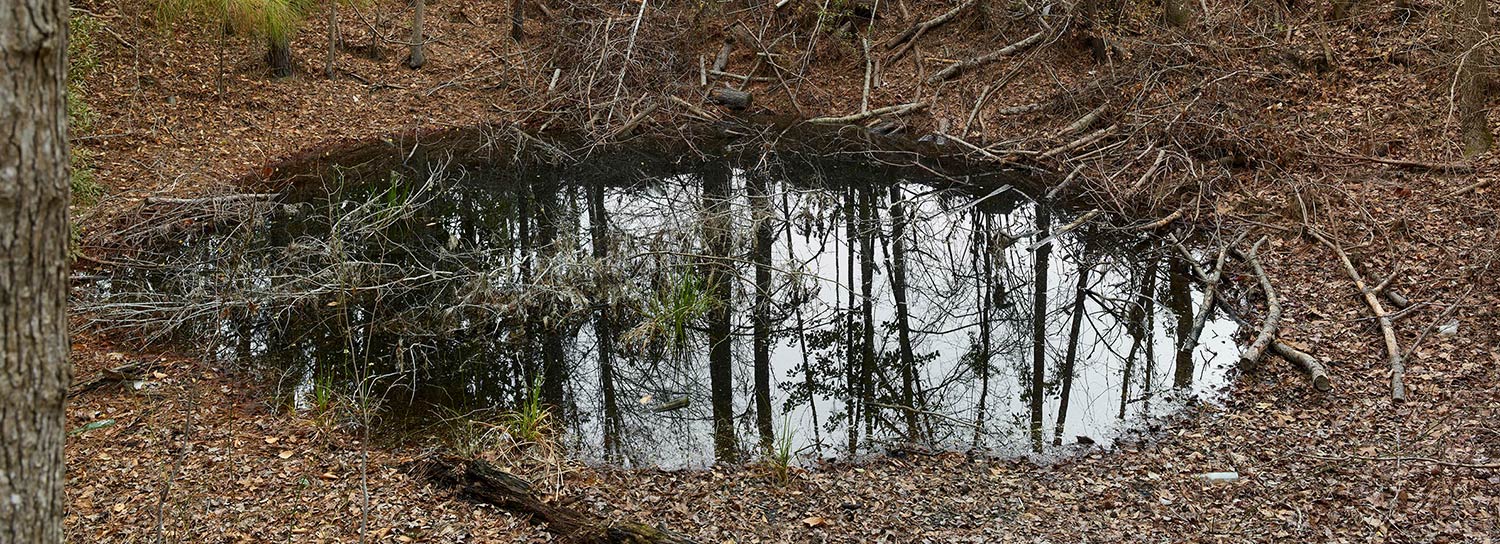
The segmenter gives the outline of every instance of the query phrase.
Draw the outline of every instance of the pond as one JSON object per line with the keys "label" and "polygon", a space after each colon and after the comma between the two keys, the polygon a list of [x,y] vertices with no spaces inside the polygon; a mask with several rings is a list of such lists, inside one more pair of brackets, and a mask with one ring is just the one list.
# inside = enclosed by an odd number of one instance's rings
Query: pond
{"label": "pond", "polygon": [[752,461],[779,449],[795,459],[848,458],[900,448],[955,449],[1016,456],[1098,444],[1221,393],[1236,355],[1234,322],[1210,318],[1196,343],[1189,338],[1200,293],[1172,245],[1087,224],[1053,235],[1080,213],[1039,204],[1021,188],[1017,174],[885,159],[867,154],[813,153],[744,146],[690,153],[609,150],[566,165],[532,164],[423,147],[393,151],[388,159],[328,169],[319,182],[303,183],[242,222],[184,236],[150,266],[123,267],[99,283],[89,310],[108,327],[151,322],[157,334],[273,375],[284,407],[309,410],[343,397],[378,407],[376,428],[411,429],[446,420],[504,430],[526,406],[541,407],[572,456],[631,466],[696,467],[719,461]]}

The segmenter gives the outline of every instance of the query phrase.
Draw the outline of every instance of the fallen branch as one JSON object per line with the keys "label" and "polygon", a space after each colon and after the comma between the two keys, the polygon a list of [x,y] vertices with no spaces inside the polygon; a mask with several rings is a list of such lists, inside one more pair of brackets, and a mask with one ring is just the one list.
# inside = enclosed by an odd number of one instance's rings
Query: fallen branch
{"label": "fallen branch", "polygon": [[633,543],[689,544],[691,540],[666,530],[641,523],[603,518],[567,507],[546,503],[536,493],[529,482],[505,472],[482,460],[466,461],[444,459],[431,461],[424,468],[428,479],[441,486],[458,488],[468,498],[521,514],[528,515],[565,541],[585,543]]}
{"label": "fallen branch", "polygon": [[1078,133],[1088,128],[1100,118],[1107,110],[1108,105],[1107,103],[1098,107],[1079,118],[1059,132],[1056,136],[1063,136]]}
{"label": "fallen branch", "polygon": [[279,197],[280,193],[246,193],[242,194],[235,194],[196,198],[149,197],[144,200],[145,204],[153,205],[160,204],[193,205],[214,204],[252,200],[269,200]]}
{"label": "fallen branch", "polygon": [[963,11],[977,4],[978,0],[968,0],[938,16],[910,27],[900,35],[885,44],[887,50],[899,47],[888,59],[895,60],[900,58],[914,46],[917,40],[930,30],[947,23]]}
{"label": "fallen branch", "polygon": [[1329,377],[1326,365],[1314,356],[1299,350],[1280,340],[1271,342],[1271,350],[1284,359],[1297,365],[1307,373],[1315,389],[1321,392],[1326,392],[1332,389],[1331,381]]}
{"label": "fallen branch", "polygon": [[1262,236],[1251,248],[1246,257],[1247,262],[1258,279],[1266,297],[1268,311],[1256,338],[1242,353],[1239,362],[1241,369],[1252,369],[1256,367],[1264,352],[1275,339],[1279,328],[1279,322],[1282,310],[1276,293],[1258,258],[1258,252],[1260,245],[1268,239]]}
{"label": "fallen branch", "polygon": [[1307,232],[1334,251],[1344,267],[1346,272],[1359,290],[1366,303],[1375,315],[1382,333],[1391,374],[1392,400],[1404,402],[1406,394],[1404,382],[1404,361],[1396,340],[1391,318],[1381,304],[1377,295],[1366,283],[1341,246],[1309,227]]}
{"label": "fallen branch", "polygon": [[1300,456],[1322,460],[1339,461],[1347,462],[1352,460],[1386,462],[1422,462],[1441,466],[1487,470],[1500,470],[1500,463],[1470,463],[1446,461],[1429,457],[1413,456],[1387,456],[1381,457],[1359,456],[1332,456],[1313,454],[1299,454]]}
{"label": "fallen branch", "polygon": [[1048,201],[1052,201],[1060,194],[1072,184],[1075,180],[1080,178],[1080,174],[1083,167],[1082,165],[1078,165],[1058,184],[1047,192],[1044,199]]}
{"label": "fallen branch", "polygon": [[1440,163],[1410,160],[1390,159],[1339,152],[1334,155],[1320,155],[1327,158],[1341,158],[1358,160],[1393,166],[1410,170],[1429,171],[1458,174],[1474,172],[1474,166],[1466,163]]}
{"label": "fallen branch", "polygon": [[1184,215],[1185,210],[1180,208],[1168,215],[1150,223],[1134,227],[1133,230],[1144,231],[1154,230],[1163,227],[1180,218]]}
{"label": "fallen branch", "polygon": [[889,114],[890,115],[899,116],[918,111],[927,107],[928,103],[924,101],[874,109],[861,113],[837,117],[821,117],[810,119],[806,122],[818,124],[846,124],[859,122],[870,118]]}
{"label": "fallen branch", "polygon": [[996,51],[977,57],[952,64],[926,79],[928,84],[935,84],[952,78],[963,72],[994,62],[1000,59],[1023,51],[1041,42],[1046,33],[1040,31],[1021,40]]}
{"label": "fallen branch", "polygon": [[1118,125],[1110,125],[1110,126],[1090,133],[1073,141],[1044,152],[1040,156],[1041,159],[1047,159],[1069,151],[1089,145],[1098,141],[1108,136],[1118,129]]}

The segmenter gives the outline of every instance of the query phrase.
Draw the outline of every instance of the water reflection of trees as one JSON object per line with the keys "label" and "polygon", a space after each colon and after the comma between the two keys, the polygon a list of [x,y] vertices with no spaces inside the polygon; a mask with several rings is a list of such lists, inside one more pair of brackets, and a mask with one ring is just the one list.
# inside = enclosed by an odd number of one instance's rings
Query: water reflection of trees
{"label": "water reflection of trees", "polygon": [[[961,182],[925,172],[767,154],[739,168],[728,162],[676,165],[619,162],[591,169],[471,170],[423,205],[419,213],[360,251],[360,259],[400,268],[443,270],[442,281],[372,297],[354,297],[341,328],[318,306],[234,322],[229,350],[243,357],[278,359],[301,381],[339,379],[349,352],[363,354],[400,388],[392,406],[442,405],[457,411],[518,404],[539,384],[539,395],[572,430],[575,445],[613,460],[674,463],[754,457],[787,432],[804,454],[854,454],[884,447],[967,447],[1028,452],[1064,443],[1069,432],[1097,438],[1119,419],[1154,414],[1174,391],[1194,391],[1211,351],[1184,338],[1193,327],[1193,292],[1181,264],[1155,243],[1086,232],[1045,242],[1058,217],[1013,191],[968,193]],[[273,223],[263,243],[290,248],[299,237],[331,235],[315,221]],[[371,197],[356,186],[337,194],[331,210]]]}

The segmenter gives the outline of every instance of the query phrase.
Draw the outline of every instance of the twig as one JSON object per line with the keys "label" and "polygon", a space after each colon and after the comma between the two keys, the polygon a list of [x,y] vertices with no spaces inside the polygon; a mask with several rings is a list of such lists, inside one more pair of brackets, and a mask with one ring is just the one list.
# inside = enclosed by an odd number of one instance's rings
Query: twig
{"label": "twig", "polygon": [[1415,456],[1334,456],[1298,453],[1297,455],[1309,458],[1336,461],[1349,461],[1353,460],[1383,462],[1420,462],[1450,467],[1489,470],[1500,470],[1500,463],[1470,463],[1447,461],[1429,457]]}

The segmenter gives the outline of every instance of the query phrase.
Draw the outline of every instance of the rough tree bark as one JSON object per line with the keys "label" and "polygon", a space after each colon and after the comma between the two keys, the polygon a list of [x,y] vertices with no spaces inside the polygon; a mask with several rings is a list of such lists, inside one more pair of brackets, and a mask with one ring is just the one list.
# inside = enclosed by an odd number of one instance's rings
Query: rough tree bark
{"label": "rough tree bark", "polygon": [[331,79],[335,77],[335,71],[334,67],[338,48],[339,40],[337,21],[337,2],[329,2],[326,25],[328,45],[326,53],[324,74],[326,78]]}
{"label": "rough tree bark", "polygon": [[522,43],[524,35],[524,0],[512,0],[511,9],[511,27],[510,34],[515,42]]}
{"label": "rough tree bark", "polygon": [[267,63],[269,64],[272,77],[277,79],[291,76],[293,72],[293,60],[288,37],[278,38],[273,37],[267,39]]}
{"label": "rough tree bark", "polygon": [[1462,0],[1459,12],[1461,43],[1465,50],[1460,53],[1456,79],[1458,95],[1457,99],[1465,157],[1473,157],[1487,152],[1493,144],[1493,136],[1487,120],[1484,67],[1488,65],[1487,47],[1481,44],[1489,30],[1490,22],[1485,0]]}
{"label": "rough tree bark", "polygon": [[420,69],[425,63],[424,40],[424,30],[425,0],[415,0],[412,30],[410,40],[410,52],[408,62],[408,66],[413,69]]}
{"label": "rough tree bark", "polygon": [[64,405],[70,379],[66,318],[69,185],[67,123],[64,105],[68,4],[63,0],[13,0],[0,5],[0,104],[0,542],[52,544],[62,542],[64,456]]}

